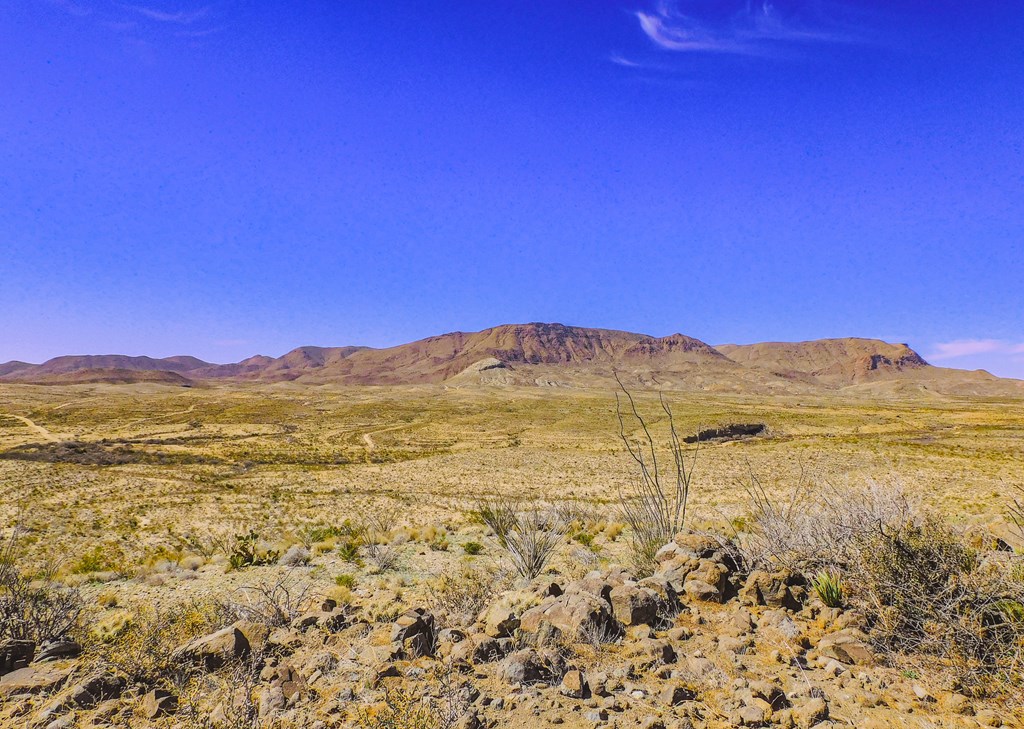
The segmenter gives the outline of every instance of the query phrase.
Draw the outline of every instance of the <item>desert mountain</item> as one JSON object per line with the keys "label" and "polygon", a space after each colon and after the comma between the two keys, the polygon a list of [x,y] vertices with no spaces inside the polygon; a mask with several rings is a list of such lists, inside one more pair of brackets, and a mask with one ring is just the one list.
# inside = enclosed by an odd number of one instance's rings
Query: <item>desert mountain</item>
{"label": "desert mountain", "polygon": [[840,386],[881,379],[888,379],[900,373],[929,367],[928,363],[906,344],[893,344],[873,339],[845,338],[841,339],[825,339],[793,343],[770,342],[747,345],[719,345],[718,350],[738,363],[770,371],[785,377],[809,376],[819,382]]}
{"label": "desert mountain", "polygon": [[195,384],[192,380],[176,372],[156,369],[152,370],[98,367],[55,373],[21,374],[17,380],[26,384],[35,384],[56,385],[105,383],[110,384],[148,383],[189,387]]}
{"label": "desert mountain", "polygon": [[258,355],[234,364],[212,364],[193,357],[180,356],[159,359],[118,355],[62,356],[38,365],[15,362],[0,365],[0,381],[43,383],[161,381],[141,374],[164,372],[164,382],[178,384],[207,380],[295,381],[312,384],[381,385],[440,384],[457,387],[479,385],[608,386],[616,372],[633,384],[669,389],[768,394],[800,393],[844,388],[868,394],[893,395],[921,392],[960,395],[1024,395],[1024,382],[997,378],[987,373],[934,368],[908,346],[870,339],[828,339],[805,342],[713,346],[681,334],[659,337],[622,331],[539,323],[500,326],[471,333],[453,332],[389,348],[303,346],[276,358]]}
{"label": "desert mountain", "polygon": [[[83,370],[108,369],[146,371],[164,371],[182,373],[211,366],[210,363],[188,356],[176,356],[159,359],[142,356],[112,355],[67,355],[51,359],[40,365],[28,365],[17,371],[36,377],[44,375],[59,375]],[[6,365],[0,365],[1,373]]]}

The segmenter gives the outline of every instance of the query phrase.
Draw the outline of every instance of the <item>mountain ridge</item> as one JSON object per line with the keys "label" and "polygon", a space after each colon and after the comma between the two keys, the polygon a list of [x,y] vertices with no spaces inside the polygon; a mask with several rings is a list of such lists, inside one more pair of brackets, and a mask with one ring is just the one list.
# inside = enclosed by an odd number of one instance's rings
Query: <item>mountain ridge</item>
{"label": "mountain ridge", "polygon": [[258,354],[236,363],[216,364],[186,355],[163,358],[121,355],[64,355],[36,365],[17,361],[0,364],[0,382],[51,383],[102,381],[162,381],[144,373],[164,372],[179,376],[162,378],[168,383],[189,384],[209,379],[266,382],[295,381],[312,384],[380,385],[447,384],[454,386],[509,384],[553,386],[585,386],[610,380],[617,371],[640,385],[726,392],[790,393],[856,387],[863,391],[896,392],[921,388],[952,394],[1024,394],[1024,381],[998,378],[984,371],[951,370],[932,366],[907,344],[855,337],[788,342],[713,345],[680,333],[660,337],[626,331],[536,322],[496,326],[475,332],[450,332],[386,348],[299,346],[276,358]]}

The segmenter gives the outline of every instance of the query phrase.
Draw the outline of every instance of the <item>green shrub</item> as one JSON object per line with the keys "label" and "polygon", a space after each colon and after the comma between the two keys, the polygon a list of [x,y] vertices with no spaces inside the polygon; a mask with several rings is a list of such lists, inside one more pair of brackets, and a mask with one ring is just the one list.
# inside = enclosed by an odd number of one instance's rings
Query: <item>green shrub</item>
{"label": "green shrub", "polygon": [[484,548],[480,542],[470,541],[463,544],[463,550],[468,555],[474,556],[482,553]]}
{"label": "green shrub", "polygon": [[578,543],[590,549],[594,549],[594,535],[582,531],[573,535],[572,539]]}
{"label": "green shrub", "polygon": [[338,553],[340,558],[345,562],[360,565],[361,563],[359,552],[360,545],[356,539],[349,539],[338,546]]}
{"label": "green shrub", "polygon": [[842,577],[838,571],[832,570],[823,570],[816,575],[812,581],[812,587],[819,598],[827,607],[834,608],[841,607],[844,603],[844,590]]}
{"label": "green shrub", "polygon": [[356,577],[353,575],[348,573],[344,573],[339,575],[334,579],[337,586],[351,589],[355,587],[356,583]]}

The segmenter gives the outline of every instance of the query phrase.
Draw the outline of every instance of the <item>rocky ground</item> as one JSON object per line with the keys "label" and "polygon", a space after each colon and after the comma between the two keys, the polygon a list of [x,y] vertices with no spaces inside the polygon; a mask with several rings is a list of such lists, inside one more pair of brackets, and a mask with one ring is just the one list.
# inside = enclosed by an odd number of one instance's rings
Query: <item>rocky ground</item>
{"label": "rocky ground", "polygon": [[[972,689],[943,666],[876,653],[869,623],[858,610],[825,607],[802,575],[789,571],[742,571],[722,539],[683,533],[659,552],[655,574],[638,580],[622,567],[606,567],[574,580],[550,571],[530,582],[492,590],[472,583],[435,592],[400,614],[388,613],[368,598],[342,590],[332,598],[305,596],[301,607],[283,598],[250,602],[242,619],[169,648],[166,679],[151,682],[118,669],[119,660],[102,660],[72,641],[40,646],[10,641],[0,647],[0,724],[5,727],[215,726],[320,727],[647,727],[976,727],[1021,726],[1021,716],[1006,698],[971,698]],[[117,649],[145,651],[147,646],[125,640]],[[473,595],[488,595],[484,604],[474,604]],[[476,580],[501,578],[478,571]]]}

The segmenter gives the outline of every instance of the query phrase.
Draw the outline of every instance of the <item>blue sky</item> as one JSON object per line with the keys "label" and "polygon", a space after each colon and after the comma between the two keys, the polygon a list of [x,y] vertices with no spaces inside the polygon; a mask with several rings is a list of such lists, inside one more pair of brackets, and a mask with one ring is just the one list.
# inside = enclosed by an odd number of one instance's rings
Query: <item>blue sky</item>
{"label": "blue sky", "polygon": [[715,343],[862,336],[908,342],[936,363],[1024,377],[1024,8],[1009,2],[666,1],[600,2],[262,2],[255,0],[12,0],[0,8],[0,358],[38,361],[62,353],[192,354],[218,362],[258,353],[278,355],[299,344],[384,346],[456,329],[472,330],[507,322],[548,321],[666,334],[678,331]]}

